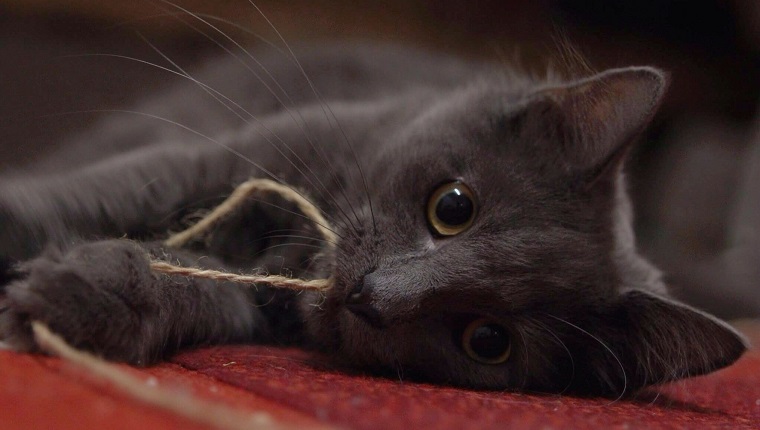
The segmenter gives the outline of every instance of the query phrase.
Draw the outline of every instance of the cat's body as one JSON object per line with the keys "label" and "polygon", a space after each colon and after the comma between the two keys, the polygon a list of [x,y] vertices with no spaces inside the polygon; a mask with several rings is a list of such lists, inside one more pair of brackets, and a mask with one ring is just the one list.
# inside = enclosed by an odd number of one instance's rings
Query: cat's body
{"label": "cat's body", "polygon": [[[197,77],[213,97],[191,81],[129,113],[110,119],[28,173],[13,173],[0,184],[0,256],[28,262],[6,271],[0,336],[19,349],[33,349],[28,322],[39,318],[74,344],[113,358],[145,365],[185,345],[233,341],[292,342],[317,346],[349,366],[385,371],[403,368],[405,373],[432,381],[475,387],[587,392],[614,395],[658,382],[707,372],[733,362],[746,349],[740,337],[720,321],[668,299],[658,271],[637,253],[621,166],[631,144],[656,109],[665,87],[664,75],[652,68],[617,69],[577,81],[539,80],[491,66],[387,47],[344,46],[317,49],[298,56],[310,80],[287,54],[274,53],[244,67],[238,60],[216,65]],[[204,246],[174,251],[154,242],[195,210],[211,207],[245,179],[271,175],[308,195],[328,215],[339,238],[334,251],[318,241],[316,231],[283,201],[266,199],[287,210],[254,201],[218,228]],[[149,273],[147,252],[155,258],[234,271],[259,267],[311,277],[333,277],[336,286],[326,295],[273,292]],[[92,239],[126,235],[146,242]],[[188,127],[170,124],[145,113],[172,119]],[[247,114],[223,97],[230,97],[246,108]],[[262,75],[269,89],[253,76]]]}

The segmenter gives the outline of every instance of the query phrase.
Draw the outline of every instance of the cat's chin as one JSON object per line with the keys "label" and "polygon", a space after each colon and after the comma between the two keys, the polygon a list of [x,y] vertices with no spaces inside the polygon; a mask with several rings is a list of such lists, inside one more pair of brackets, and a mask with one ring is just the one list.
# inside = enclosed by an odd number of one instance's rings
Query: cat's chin
{"label": "cat's chin", "polygon": [[310,342],[317,350],[333,355],[345,351],[347,341],[351,345],[351,340],[357,330],[377,330],[353,314],[341,303],[337,303],[328,297],[316,300],[309,300],[302,300],[301,305],[301,311],[304,316],[306,328],[310,338]]}
{"label": "cat's chin", "polygon": [[350,361],[352,367],[376,367],[388,362],[387,357],[394,348],[391,344],[394,333],[399,331],[399,327],[382,327],[369,321],[365,317],[358,315],[347,308],[341,295],[329,293],[326,297],[311,293],[307,296],[303,294],[300,306],[312,344],[317,349],[341,359],[341,361]]}

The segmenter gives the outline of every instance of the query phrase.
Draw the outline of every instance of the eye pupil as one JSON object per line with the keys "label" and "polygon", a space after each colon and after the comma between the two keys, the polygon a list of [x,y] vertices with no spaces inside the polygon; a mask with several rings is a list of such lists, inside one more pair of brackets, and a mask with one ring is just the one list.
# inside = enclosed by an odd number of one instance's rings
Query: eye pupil
{"label": "eye pupil", "polygon": [[471,349],[482,358],[489,360],[493,360],[502,356],[509,347],[509,339],[503,328],[495,324],[487,324],[474,329],[470,342]]}
{"label": "eye pupil", "polygon": [[476,361],[487,364],[501,364],[509,359],[511,352],[511,346],[510,335],[507,329],[500,324],[486,318],[480,318],[469,323],[462,334],[462,347],[469,357]]}
{"label": "eye pupil", "polygon": [[427,220],[432,231],[439,237],[453,236],[462,233],[472,225],[477,211],[476,203],[473,191],[465,183],[458,181],[453,181],[439,186],[429,198],[426,210]]}
{"label": "eye pupil", "polygon": [[458,226],[467,223],[470,219],[473,213],[474,207],[472,200],[456,188],[440,197],[436,205],[435,212],[437,217],[443,222],[451,226]]}

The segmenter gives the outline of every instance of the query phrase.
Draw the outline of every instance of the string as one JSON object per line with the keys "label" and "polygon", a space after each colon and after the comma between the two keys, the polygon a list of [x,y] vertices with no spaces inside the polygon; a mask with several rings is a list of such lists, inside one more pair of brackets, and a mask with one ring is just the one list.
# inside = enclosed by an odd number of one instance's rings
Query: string
{"label": "string", "polygon": [[[254,194],[264,192],[273,192],[278,194],[286,200],[294,203],[305,216],[310,219],[331,248],[337,241],[337,236],[316,206],[291,188],[268,179],[253,178],[238,186],[228,198],[197,223],[185,230],[169,237],[164,243],[169,247],[180,248],[192,240],[196,240],[206,235],[222,220],[244,204],[247,198]],[[244,275],[228,272],[213,270],[178,266],[164,261],[152,260],[150,266],[153,271],[166,274],[246,284],[262,284],[277,288],[307,291],[324,291],[330,288],[332,283],[331,279],[306,280],[276,275]]]}
{"label": "string", "polygon": [[[75,349],[39,321],[33,321],[31,325],[36,342],[43,351],[59,357],[96,378],[110,384],[121,392],[139,401],[173,413],[195,422],[216,428],[230,430],[280,430],[302,428],[276,422],[270,414],[261,411],[251,412],[244,412],[219,403],[200,399],[184,392],[149,385],[143,380],[89,353]],[[330,428],[325,425],[320,428]]]}

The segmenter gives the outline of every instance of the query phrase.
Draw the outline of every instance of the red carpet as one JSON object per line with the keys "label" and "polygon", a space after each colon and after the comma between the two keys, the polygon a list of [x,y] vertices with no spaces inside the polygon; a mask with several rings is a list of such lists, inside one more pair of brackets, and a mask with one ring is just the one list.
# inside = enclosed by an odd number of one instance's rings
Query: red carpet
{"label": "red carpet", "polygon": [[[303,428],[324,424],[351,429],[430,428],[440,429],[567,428],[581,429],[640,428],[697,428],[760,429],[760,350],[751,351],[732,367],[714,374],[665,386],[637,400],[618,401],[552,396],[540,396],[493,392],[477,392],[423,384],[349,375],[317,368],[308,363],[308,355],[300,351],[253,346],[232,346],[185,352],[167,363],[148,369],[130,371],[144,378],[147,384],[171,387],[246,410],[264,410],[279,422]],[[203,427],[131,399],[112,388],[64,367],[58,359],[0,351],[0,428],[19,429],[55,428],[60,429],[106,428],[111,429],[194,429]]]}

